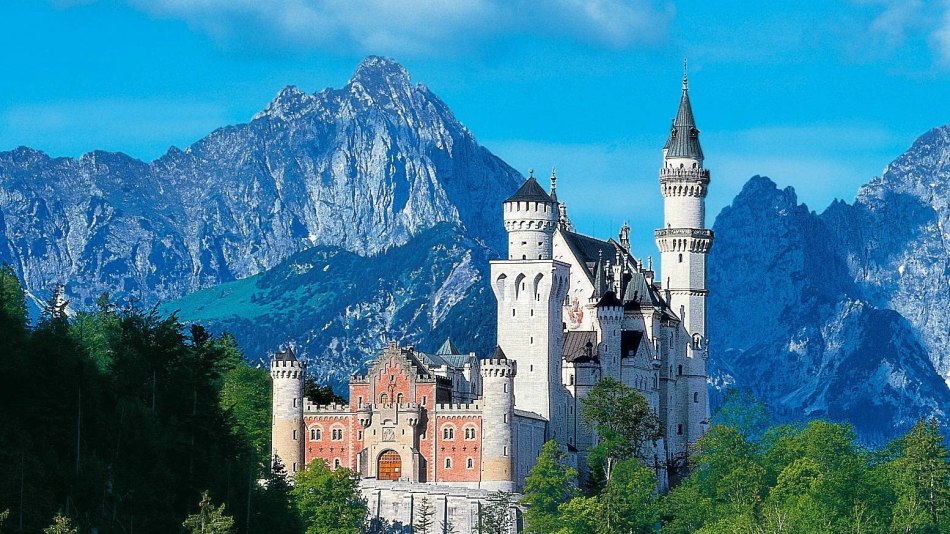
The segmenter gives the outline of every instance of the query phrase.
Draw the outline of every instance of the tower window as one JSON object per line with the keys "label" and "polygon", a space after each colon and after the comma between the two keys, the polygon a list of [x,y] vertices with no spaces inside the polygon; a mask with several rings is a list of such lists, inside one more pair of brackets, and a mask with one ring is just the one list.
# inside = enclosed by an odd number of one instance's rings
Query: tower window
{"label": "tower window", "polygon": [[292,438],[293,440],[297,440],[298,438],[297,434],[297,430],[292,430]]}
{"label": "tower window", "polygon": [[683,262],[683,255],[680,253],[678,256],[678,262],[681,263]]}
{"label": "tower window", "polygon": [[508,447],[506,446],[504,447],[503,448],[503,456],[507,457],[508,455]]}
{"label": "tower window", "polygon": [[677,374],[678,376],[682,376],[683,372],[683,368],[682,365],[678,365],[677,368]]}
{"label": "tower window", "polygon": [[295,409],[298,405],[298,400],[299,399],[295,398],[293,400],[293,406]]}
{"label": "tower window", "polygon": [[532,364],[530,365],[529,366],[529,372],[533,372],[533,364]]}
{"label": "tower window", "polygon": [[678,424],[677,427],[677,433],[678,435],[682,435],[683,433],[683,426],[682,424]]}
{"label": "tower window", "polygon": [[446,458],[445,461],[445,468],[447,469],[451,469],[452,467],[452,459],[450,458]]}
{"label": "tower window", "polygon": [[526,260],[526,255],[523,255],[522,258],[524,260]]}
{"label": "tower window", "polygon": [[694,403],[698,403],[699,401],[698,392],[694,392],[693,395],[693,401]]}
{"label": "tower window", "polygon": [[512,309],[512,317],[515,317],[516,315],[516,311],[513,307]]}
{"label": "tower window", "polygon": [[473,458],[467,458],[467,460],[466,465],[467,469],[473,469],[474,467],[474,462]]}

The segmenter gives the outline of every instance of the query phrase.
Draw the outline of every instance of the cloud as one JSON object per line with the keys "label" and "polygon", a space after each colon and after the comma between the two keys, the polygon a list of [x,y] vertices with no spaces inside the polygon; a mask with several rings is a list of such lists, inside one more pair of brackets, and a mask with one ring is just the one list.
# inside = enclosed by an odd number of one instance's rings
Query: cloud
{"label": "cloud", "polygon": [[656,42],[664,37],[673,13],[672,6],[657,4],[658,0],[552,0],[545,2],[521,0],[369,0],[362,2],[346,0],[125,0],[151,16],[184,20],[192,28],[207,34],[223,46],[240,48],[250,46],[289,50],[328,50],[347,53],[371,53],[417,55],[443,54],[491,44],[521,35],[542,39],[568,38],[591,46],[621,49],[640,43]]}
{"label": "cloud", "polygon": [[880,10],[867,26],[868,33],[877,40],[877,44],[887,51],[892,51],[918,43],[929,48],[939,63],[950,65],[950,0],[856,0],[857,4],[874,6]]}

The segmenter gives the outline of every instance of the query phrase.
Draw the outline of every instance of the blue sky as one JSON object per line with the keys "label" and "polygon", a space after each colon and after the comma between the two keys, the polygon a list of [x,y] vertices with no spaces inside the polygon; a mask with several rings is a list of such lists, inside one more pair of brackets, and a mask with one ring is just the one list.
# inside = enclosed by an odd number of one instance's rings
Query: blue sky
{"label": "blue sky", "polygon": [[560,191],[579,230],[604,237],[628,219],[643,256],[654,251],[650,235],[662,219],[656,180],[660,149],[678,100],[682,57],[689,56],[692,99],[713,180],[709,201],[709,222],[753,174],[769,175],[781,186],[792,185],[811,209],[821,210],[836,197],[851,201],[857,189],[928,129],[950,122],[950,0],[875,0],[782,2],[607,0],[368,0],[360,4],[328,0],[6,0],[0,8],[0,151],[24,144],[58,155],[76,156],[93,149],[121,151],[150,161],[172,145],[186,146],[220,126],[246,121],[287,84],[311,91],[344,84],[358,61],[370,53],[394,57],[445,100],[482,143],[525,174],[531,166],[543,177],[557,165]]}

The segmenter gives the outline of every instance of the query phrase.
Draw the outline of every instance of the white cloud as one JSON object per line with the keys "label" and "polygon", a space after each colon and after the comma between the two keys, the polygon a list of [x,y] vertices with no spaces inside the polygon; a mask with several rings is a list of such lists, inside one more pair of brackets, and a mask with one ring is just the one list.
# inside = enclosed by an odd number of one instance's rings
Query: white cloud
{"label": "white cloud", "polygon": [[623,48],[639,43],[655,41],[663,37],[673,14],[672,7],[659,5],[656,0],[552,0],[545,2],[521,0],[369,0],[362,2],[345,0],[127,0],[132,5],[155,17],[183,19],[195,30],[204,32],[223,45],[232,47],[261,46],[282,49],[315,49],[345,52],[395,54],[438,54],[491,44],[508,37],[524,34],[537,38],[570,38],[593,46]]}
{"label": "white cloud", "polygon": [[868,34],[878,40],[878,44],[891,51],[910,45],[916,41],[924,46],[928,46],[938,62],[950,66],[950,0],[855,0],[858,4],[875,6],[880,10],[867,27]]}
{"label": "white cloud", "polygon": [[950,0],[945,3],[945,11],[941,20],[941,24],[933,34],[932,38],[935,48],[942,63],[950,66]]}

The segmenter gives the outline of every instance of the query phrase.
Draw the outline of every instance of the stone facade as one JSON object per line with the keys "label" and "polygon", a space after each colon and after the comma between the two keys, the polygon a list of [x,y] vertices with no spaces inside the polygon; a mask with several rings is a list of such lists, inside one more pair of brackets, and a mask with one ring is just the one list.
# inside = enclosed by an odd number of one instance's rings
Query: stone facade
{"label": "stone facade", "polygon": [[714,236],[705,226],[704,201],[709,181],[684,79],[681,104],[664,151],[659,183],[664,199],[664,227],[655,232],[665,284],[654,272],[652,258],[645,263],[630,251],[628,226],[624,224],[617,239],[601,240],[574,232],[565,205],[557,200],[553,172],[549,193],[532,176],[502,207],[501,219],[509,235],[508,258],[491,262],[491,285],[497,301],[497,348],[491,357],[461,353],[448,339],[434,355],[390,343],[364,374],[350,379],[348,405],[317,406],[302,398],[303,365],[290,351],[275,356],[272,366],[274,385],[273,452],[292,472],[319,458],[333,469],[345,467],[360,473],[371,513],[411,525],[423,496],[436,508],[437,521],[448,520],[460,531],[469,531],[486,496],[493,490],[520,492],[545,440],[557,441],[584,478],[588,452],[598,441],[579,415],[584,396],[603,377],[612,377],[639,391],[660,417],[662,436],[645,451],[663,489],[684,472],[691,446],[704,434],[709,420],[706,386],[706,258]]}

